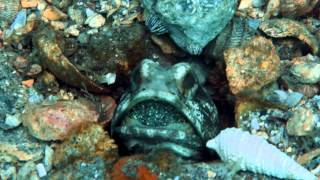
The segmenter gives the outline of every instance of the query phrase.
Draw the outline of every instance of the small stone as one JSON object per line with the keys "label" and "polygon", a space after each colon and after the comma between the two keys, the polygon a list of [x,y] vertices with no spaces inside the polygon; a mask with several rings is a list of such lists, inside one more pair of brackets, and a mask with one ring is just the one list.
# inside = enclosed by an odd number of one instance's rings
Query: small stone
{"label": "small stone", "polygon": [[313,56],[309,54],[309,55],[303,57],[299,57],[295,58],[291,61],[292,64],[289,70],[292,76],[296,79],[301,83],[312,84],[316,84],[314,83],[320,82],[320,70],[319,72],[320,66],[320,60],[317,56]]}
{"label": "small stone", "polygon": [[46,176],[47,174],[47,172],[44,166],[44,164],[40,163],[36,165],[37,173],[38,171],[38,176],[41,178]]}
{"label": "small stone", "polygon": [[63,19],[67,18],[67,15],[65,14],[61,11],[55,7],[53,6],[48,6],[44,11],[42,15],[44,17],[49,20],[53,20],[54,21]]}
{"label": "small stone", "polygon": [[61,21],[51,21],[50,24],[55,30],[62,30],[66,28],[66,23],[65,23]]}
{"label": "small stone", "polygon": [[32,64],[29,69],[27,73],[28,76],[35,76],[41,73],[42,71],[42,67],[38,64]]}
{"label": "small stone", "polygon": [[217,174],[216,173],[212,171],[208,171],[207,174],[208,172],[208,178],[215,178]]}
{"label": "small stone", "polygon": [[21,6],[24,8],[36,8],[38,6],[39,0],[21,0],[20,3],[21,1]]}
{"label": "small stone", "polygon": [[22,56],[17,56],[16,60],[14,62],[14,66],[19,72],[23,72],[23,69],[27,67],[29,63],[27,59]]}
{"label": "small stone", "polygon": [[75,36],[75,37],[79,36],[80,32],[77,28],[78,28],[78,25],[73,25],[69,27],[64,31],[65,34]]}
{"label": "small stone", "polygon": [[39,0],[39,2],[37,8],[40,12],[43,12],[46,8],[48,5],[46,1],[44,0]]}
{"label": "small stone", "polygon": [[315,130],[314,127],[316,126],[317,120],[318,122],[320,118],[319,114],[314,112],[312,108],[304,107],[300,107],[298,108],[293,110],[293,114],[292,117],[289,118],[286,128],[289,135],[302,136],[312,135],[313,134]]}
{"label": "small stone", "polygon": [[5,120],[5,124],[7,125],[9,129],[17,127],[21,124],[21,121],[20,114],[17,114],[13,115],[7,115]]}
{"label": "small stone", "polygon": [[293,151],[292,147],[288,147],[286,150],[287,153],[291,153]]}
{"label": "small stone", "polygon": [[238,10],[242,10],[250,8],[252,8],[253,4],[253,0],[241,0],[238,7]]}
{"label": "small stone", "polygon": [[98,34],[97,33],[99,32],[98,29],[94,28],[96,29],[91,29],[86,32],[88,35]]}
{"label": "small stone", "polygon": [[89,27],[94,28],[98,28],[104,25],[106,20],[105,19],[102,15],[98,14],[95,14],[90,16],[86,19],[85,24],[87,24]]}
{"label": "small stone", "polygon": [[268,139],[269,137],[267,133],[263,131],[258,131],[255,135],[259,136],[265,139]]}
{"label": "small stone", "polygon": [[34,83],[34,79],[30,79],[22,81],[22,83],[25,87],[30,88],[32,87]]}
{"label": "small stone", "polygon": [[50,146],[46,146],[45,149],[45,153],[43,161],[44,167],[45,165],[46,171],[48,171],[49,172],[52,168],[53,159],[54,151]]}
{"label": "small stone", "polygon": [[258,130],[260,129],[260,127],[259,123],[258,118],[253,118],[251,121],[251,129]]}
{"label": "small stone", "polygon": [[96,110],[94,105],[87,101],[81,100],[76,100],[72,101],[59,101],[53,104],[47,105],[39,105],[27,107],[25,111],[22,115],[22,119],[23,123],[28,129],[31,135],[39,139],[48,141],[53,140],[63,140],[70,136],[72,132],[76,131],[79,126],[84,123],[97,122],[98,118],[98,114]]}
{"label": "small stone", "polygon": [[98,78],[99,83],[105,83],[109,85],[114,84],[116,80],[116,74],[114,73],[109,73],[107,74],[102,76]]}

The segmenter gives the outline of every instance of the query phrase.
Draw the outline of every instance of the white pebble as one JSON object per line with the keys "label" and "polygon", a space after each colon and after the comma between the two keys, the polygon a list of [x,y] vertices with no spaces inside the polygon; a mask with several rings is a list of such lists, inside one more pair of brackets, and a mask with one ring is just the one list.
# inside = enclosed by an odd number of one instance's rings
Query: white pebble
{"label": "white pebble", "polygon": [[47,174],[47,172],[43,163],[40,163],[36,165],[36,167],[38,174],[40,178],[45,177]]}

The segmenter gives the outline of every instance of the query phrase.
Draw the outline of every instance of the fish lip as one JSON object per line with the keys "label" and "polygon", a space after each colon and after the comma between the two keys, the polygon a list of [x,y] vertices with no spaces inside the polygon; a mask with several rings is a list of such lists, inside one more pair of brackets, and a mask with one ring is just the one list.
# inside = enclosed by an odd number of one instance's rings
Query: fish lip
{"label": "fish lip", "polygon": [[132,139],[141,140],[145,140],[151,142],[151,144],[171,143],[179,145],[185,148],[191,149],[195,150],[196,149],[200,150],[204,148],[204,144],[201,143],[200,137],[199,137],[195,134],[187,134],[185,131],[177,129],[172,129],[157,127],[158,128],[153,127],[141,126],[126,125],[126,126],[117,127],[115,130],[119,136],[122,140],[127,139],[130,141]]}
{"label": "fish lip", "polygon": [[126,95],[118,106],[116,111],[117,113],[115,114],[111,123],[111,132],[112,136],[114,134],[113,129],[121,123],[121,120],[133,107],[142,102],[149,101],[147,100],[160,101],[165,102],[173,106],[176,110],[184,115],[188,121],[190,121],[184,112],[184,111],[179,108],[180,107],[184,107],[182,102],[177,95],[174,94],[169,92],[156,90],[152,89],[147,89],[149,90],[144,90],[140,91],[137,93],[135,93],[133,97],[128,94]]}

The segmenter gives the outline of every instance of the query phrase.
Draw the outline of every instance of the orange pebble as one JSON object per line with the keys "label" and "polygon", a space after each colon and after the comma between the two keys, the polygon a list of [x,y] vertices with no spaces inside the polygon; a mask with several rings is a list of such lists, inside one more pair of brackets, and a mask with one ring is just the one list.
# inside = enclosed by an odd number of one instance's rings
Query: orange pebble
{"label": "orange pebble", "polygon": [[34,8],[38,6],[39,0],[21,0],[20,3],[21,1],[21,6],[24,8]]}
{"label": "orange pebble", "polygon": [[28,80],[22,81],[22,84],[27,87],[29,88],[33,86],[34,82],[34,79],[30,79]]}
{"label": "orange pebble", "polygon": [[51,6],[48,6],[44,11],[42,15],[44,17],[48,19],[49,20],[56,21],[54,20],[59,20],[63,18],[65,18],[68,16],[55,7]]}

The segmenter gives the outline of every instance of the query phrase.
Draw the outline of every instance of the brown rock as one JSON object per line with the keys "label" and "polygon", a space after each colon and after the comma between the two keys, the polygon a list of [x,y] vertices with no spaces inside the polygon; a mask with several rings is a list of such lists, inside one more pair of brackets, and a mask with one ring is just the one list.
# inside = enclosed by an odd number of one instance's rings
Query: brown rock
{"label": "brown rock", "polygon": [[64,140],[78,128],[81,124],[91,122],[97,122],[98,118],[98,114],[95,110],[94,105],[87,101],[81,100],[75,100],[71,101],[60,101],[53,104],[33,106],[27,107],[25,112],[23,113],[22,118],[23,123],[28,129],[31,134],[35,137],[39,139],[48,141],[51,140]]}
{"label": "brown rock", "polygon": [[277,54],[274,46],[271,41],[263,37],[258,36],[252,39],[245,47],[241,48],[231,48],[225,51],[224,55],[226,64],[226,73],[229,83],[230,90],[236,95],[253,93],[259,90],[264,86],[274,81],[278,78],[280,71],[280,60]]}
{"label": "brown rock", "polygon": [[39,0],[21,0],[20,2],[22,7],[25,8],[34,8],[38,6]]}
{"label": "brown rock", "polygon": [[62,19],[67,18],[67,15],[55,7],[53,6],[48,6],[44,11],[42,15],[44,17],[49,20],[53,20],[54,21]]}
{"label": "brown rock", "polygon": [[22,81],[22,83],[25,87],[29,88],[33,86],[34,82],[34,79],[30,79]]}

